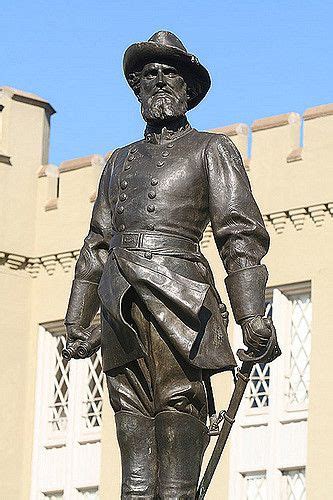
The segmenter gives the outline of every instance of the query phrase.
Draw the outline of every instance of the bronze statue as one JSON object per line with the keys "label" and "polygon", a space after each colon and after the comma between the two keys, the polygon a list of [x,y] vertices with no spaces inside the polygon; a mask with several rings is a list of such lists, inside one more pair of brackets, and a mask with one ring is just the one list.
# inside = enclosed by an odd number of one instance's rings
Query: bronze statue
{"label": "bronze statue", "polygon": [[[68,356],[76,358],[88,356],[101,346],[111,405],[115,413],[118,440],[122,459],[122,499],[195,499],[203,455],[209,439],[207,424],[208,410],[209,378],[212,374],[236,368],[236,362],[228,341],[228,313],[215,287],[211,270],[198,245],[210,220],[219,253],[227,272],[226,285],[235,320],[241,325],[245,343],[255,361],[265,353],[272,338],[273,327],[264,314],[267,269],[260,262],[269,248],[269,238],[249,184],[239,152],[227,136],[194,130],[187,121],[186,113],[203,99],[210,87],[210,74],[171,32],[159,31],[146,42],[131,45],[124,54],[124,74],[140,103],[142,115],[147,124],[143,139],[114,151],[103,171],[88,233],[77,263],[66,319]],[[89,327],[100,307],[101,313],[101,333]],[[280,353],[275,343],[271,360]]]}

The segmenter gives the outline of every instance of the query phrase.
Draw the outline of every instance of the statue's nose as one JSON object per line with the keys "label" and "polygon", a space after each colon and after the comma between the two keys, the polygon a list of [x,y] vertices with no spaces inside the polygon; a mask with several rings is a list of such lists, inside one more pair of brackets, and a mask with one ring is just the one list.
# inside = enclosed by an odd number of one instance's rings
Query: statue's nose
{"label": "statue's nose", "polygon": [[162,70],[159,70],[157,76],[156,86],[160,88],[163,88],[166,84],[164,75]]}

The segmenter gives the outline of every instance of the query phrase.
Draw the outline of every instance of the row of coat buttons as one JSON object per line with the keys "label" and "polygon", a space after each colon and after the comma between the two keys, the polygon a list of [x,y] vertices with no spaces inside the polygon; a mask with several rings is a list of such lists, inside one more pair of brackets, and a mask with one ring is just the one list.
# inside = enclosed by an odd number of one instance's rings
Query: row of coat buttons
{"label": "row of coat buttons", "polygon": [[[120,183],[120,186],[122,190],[125,190],[128,186],[128,182],[126,180],[122,180]],[[154,177],[151,181],[151,185],[153,186],[157,186],[159,181],[155,178]],[[125,197],[124,199],[126,199]]]}

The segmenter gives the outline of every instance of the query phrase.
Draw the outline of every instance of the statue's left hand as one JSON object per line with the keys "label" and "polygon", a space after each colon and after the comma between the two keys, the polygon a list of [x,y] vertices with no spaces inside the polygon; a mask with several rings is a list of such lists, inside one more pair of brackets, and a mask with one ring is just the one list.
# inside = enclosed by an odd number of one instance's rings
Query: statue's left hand
{"label": "statue's left hand", "polygon": [[241,324],[242,331],[243,335],[243,341],[246,346],[252,352],[257,355],[264,353],[267,348],[267,346],[272,334],[271,325],[271,319],[259,316],[249,318],[245,319]]}

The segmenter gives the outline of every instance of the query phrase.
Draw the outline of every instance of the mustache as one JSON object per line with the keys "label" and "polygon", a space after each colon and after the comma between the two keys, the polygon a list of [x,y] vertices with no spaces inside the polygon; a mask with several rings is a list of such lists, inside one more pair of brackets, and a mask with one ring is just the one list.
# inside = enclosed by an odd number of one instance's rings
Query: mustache
{"label": "mustache", "polygon": [[161,95],[165,94],[172,97],[176,97],[174,91],[172,89],[168,88],[157,88],[153,93],[151,97],[153,97],[157,95]]}

